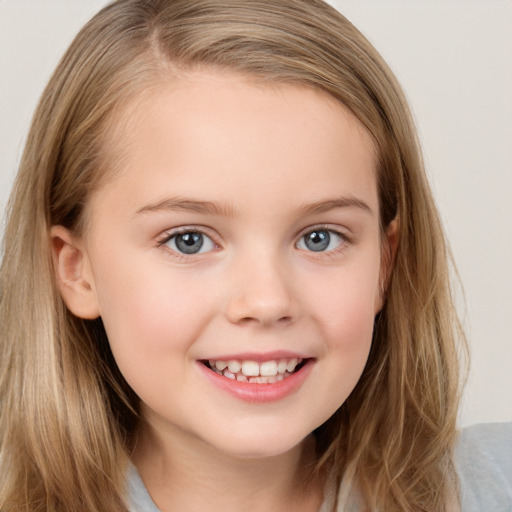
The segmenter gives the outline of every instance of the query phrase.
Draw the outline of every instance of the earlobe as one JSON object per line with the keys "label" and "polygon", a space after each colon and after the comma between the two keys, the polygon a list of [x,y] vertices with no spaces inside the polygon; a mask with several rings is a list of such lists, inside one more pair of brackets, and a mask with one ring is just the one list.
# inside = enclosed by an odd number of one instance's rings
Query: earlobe
{"label": "earlobe", "polygon": [[377,314],[382,308],[385,300],[394,264],[399,241],[399,219],[395,218],[387,227],[383,236],[381,252],[381,263],[379,284],[378,297],[376,303],[375,313]]}
{"label": "earlobe", "polygon": [[385,260],[387,280],[389,280],[394,264],[399,241],[399,219],[396,217],[388,226],[386,230],[385,237],[385,242],[386,246],[384,250],[386,251]]}
{"label": "earlobe", "polygon": [[61,295],[68,308],[75,316],[85,319],[95,319],[100,315],[94,287],[94,282],[86,254],[79,239],[72,234],[68,229],[61,226],[52,226],[50,234],[54,264],[57,282]]}

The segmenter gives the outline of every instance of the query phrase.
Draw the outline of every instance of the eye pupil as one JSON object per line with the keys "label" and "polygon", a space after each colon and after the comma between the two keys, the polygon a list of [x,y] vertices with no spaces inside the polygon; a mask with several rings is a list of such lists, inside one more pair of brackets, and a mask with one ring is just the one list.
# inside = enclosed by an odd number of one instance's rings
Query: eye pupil
{"label": "eye pupil", "polygon": [[195,232],[191,232],[187,233],[184,233],[176,236],[176,241],[175,239],[176,246],[180,251],[186,254],[194,254],[200,251],[203,245],[204,241],[202,234]]}
{"label": "eye pupil", "polygon": [[319,230],[317,231],[313,231],[305,236],[305,245],[309,250],[317,252],[325,250],[329,246],[330,242],[330,233],[326,230]]}

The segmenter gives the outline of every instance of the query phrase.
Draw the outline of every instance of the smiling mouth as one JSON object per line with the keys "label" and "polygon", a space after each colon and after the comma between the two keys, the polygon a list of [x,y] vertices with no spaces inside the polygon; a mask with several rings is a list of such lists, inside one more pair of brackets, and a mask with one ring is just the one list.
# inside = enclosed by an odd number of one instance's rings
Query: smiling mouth
{"label": "smiling mouth", "polygon": [[205,366],[216,373],[228,379],[244,382],[258,384],[272,384],[284,380],[300,370],[309,359],[293,358],[283,359],[265,361],[259,363],[255,361],[247,360],[242,361],[234,360],[225,361],[221,360],[213,360],[201,361]]}

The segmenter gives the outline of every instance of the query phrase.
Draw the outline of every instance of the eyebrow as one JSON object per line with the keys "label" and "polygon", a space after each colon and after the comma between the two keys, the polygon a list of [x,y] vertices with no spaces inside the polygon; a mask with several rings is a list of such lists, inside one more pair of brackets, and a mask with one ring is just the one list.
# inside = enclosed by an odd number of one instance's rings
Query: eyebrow
{"label": "eyebrow", "polygon": [[234,208],[208,201],[201,201],[176,197],[177,198],[169,198],[153,203],[148,204],[137,210],[136,214],[142,214],[163,211],[172,211],[190,212],[209,215],[230,216],[234,216]]}
{"label": "eyebrow", "polygon": [[[135,214],[143,214],[164,211],[174,212],[177,211],[229,217],[237,214],[234,207],[227,205],[223,205],[208,201],[204,201],[175,197],[177,198],[169,198],[156,202],[148,204],[137,210]],[[315,202],[299,207],[298,213],[303,216],[319,214],[335,209],[344,208],[357,208],[373,215],[373,211],[367,203],[353,196],[348,196]]]}
{"label": "eyebrow", "polygon": [[320,201],[305,205],[299,209],[300,214],[305,216],[323,213],[334,209],[343,208],[357,208],[374,216],[374,213],[370,206],[362,200],[352,196],[342,197]]}

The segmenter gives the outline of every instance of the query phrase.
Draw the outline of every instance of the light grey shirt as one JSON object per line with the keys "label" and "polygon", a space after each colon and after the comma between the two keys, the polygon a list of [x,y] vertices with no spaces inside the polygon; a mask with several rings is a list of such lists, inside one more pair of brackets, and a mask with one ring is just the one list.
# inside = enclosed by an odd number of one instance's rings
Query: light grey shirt
{"label": "light grey shirt", "polygon": [[[512,423],[483,424],[463,429],[460,433],[456,449],[455,462],[459,481],[461,501],[461,512],[512,512]],[[160,512],[149,495],[135,467],[131,465],[128,476],[128,485],[130,512]],[[324,502],[318,512],[330,512],[335,498],[336,490],[327,486]]]}

